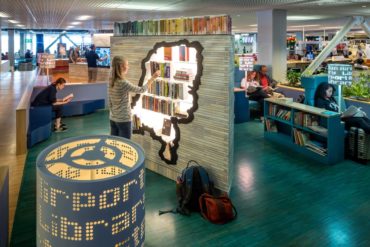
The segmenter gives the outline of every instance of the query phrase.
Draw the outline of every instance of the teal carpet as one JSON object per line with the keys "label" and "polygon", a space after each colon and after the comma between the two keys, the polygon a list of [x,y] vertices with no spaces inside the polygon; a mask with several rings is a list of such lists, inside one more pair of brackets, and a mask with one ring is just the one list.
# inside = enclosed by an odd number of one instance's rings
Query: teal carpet
{"label": "teal carpet", "polygon": [[[150,171],[146,171],[146,247],[219,246],[279,246],[298,247],[343,246],[347,247],[358,246],[370,247],[370,167],[348,161],[332,166],[320,164],[272,143],[263,140],[262,124],[256,121],[235,126],[235,158],[234,171],[235,175],[230,195],[238,211],[238,219],[226,225],[212,225],[201,218],[197,213],[189,217],[170,214],[158,216],[158,210],[169,209],[176,205],[175,186],[174,182]],[[105,110],[90,115],[65,119],[69,127],[69,132],[55,134],[48,140],[32,148],[28,154],[11,239],[11,246],[35,246],[36,225],[35,198],[36,189],[35,160],[40,151],[52,143],[67,137],[91,134],[107,134],[109,128],[108,115]]]}

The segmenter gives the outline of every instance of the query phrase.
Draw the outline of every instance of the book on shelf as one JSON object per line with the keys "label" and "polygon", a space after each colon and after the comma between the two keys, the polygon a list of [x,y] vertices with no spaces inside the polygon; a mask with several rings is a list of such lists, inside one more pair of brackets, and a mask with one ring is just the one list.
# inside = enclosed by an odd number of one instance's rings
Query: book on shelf
{"label": "book on shelf", "polygon": [[323,143],[317,141],[311,140],[309,140],[306,144],[306,148],[310,150],[323,156],[326,156],[327,154],[327,149],[324,145]]}
{"label": "book on shelf", "polygon": [[294,124],[301,126],[307,127],[310,126],[317,126],[319,121],[319,117],[317,115],[313,115],[308,113],[300,112],[295,112],[294,115]]}
{"label": "book on shelf", "polygon": [[189,61],[189,47],[182,45],[180,45],[179,48],[179,61]]}
{"label": "book on shelf", "polygon": [[171,116],[174,116],[175,112],[177,112],[179,107],[178,102],[174,102],[173,100],[169,99],[162,99],[155,97],[146,95],[142,95],[142,108],[145,109],[156,112]]}
{"label": "book on shelf", "polygon": [[135,114],[134,113],[132,121],[133,125],[133,129],[136,130],[140,129],[141,125],[141,121],[140,117],[139,117]]}
{"label": "book on shelf", "polygon": [[172,124],[170,119],[166,119],[166,117],[163,122],[162,133],[163,135],[170,136],[171,134],[171,126]]}
{"label": "book on shelf", "polygon": [[159,96],[168,97],[172,99],[179,99],[183,100],[185,98],[184,93],[184,84],[182,83],[176,83],[163,79],[156,79],[151,85],[148,89],[148,94],[153,94]]}
{"label": "book on shelf", "polygon": [[192,35],[215,34],[231,34],[232,26],[232,21],[230,16],[225,15],[223,16],[215,16],[193,17],[184,17],[173,19],[150,20],[121,22],[114,22],[114,35],[117,36],[148,35]]}
{"label": "book on shelf", "polygon": [[172,61],[172,47],[164,47],[164,60],[167,61]]}
{"label": "book on shelf", "polygon": [[275,121],[269,119],[265,119],[266,130],[269,132],[278,132],[277,127]]}
{"label": "book on shelf", "polygon": [[293,133],[295,145],[296,144],[300,146],[305,146],[309,139],[309,134],[307,133],[305,133],[301,131],[294,128],[293,129]]}
{"label": "book on shelf", "polygon": [[170,63],[159,63],[154,61],[150,61],[150,65],[151,75],[152,75],[158,70],[160,70],[161,74],[159,75],[163,78],[170,78],[171,72],[171,67]]}

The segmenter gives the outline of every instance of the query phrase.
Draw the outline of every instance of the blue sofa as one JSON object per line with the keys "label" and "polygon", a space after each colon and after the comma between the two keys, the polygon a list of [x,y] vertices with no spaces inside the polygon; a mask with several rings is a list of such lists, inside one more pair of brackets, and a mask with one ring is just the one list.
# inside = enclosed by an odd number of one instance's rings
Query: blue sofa
{"label": "blue sofa", "polygon": [[[71,102],[63,106],[62,115],[66,117],[89,114],[99,109],[104,109],[106,105],[107,92],[106,85],[100,84],[86,84],[84,85],[67,85],[63,93],[65,94],[73,92],[75,97]],[[52,106],[30,107],[29,109],[29,116],[27,138],[27,147],[29,148],[38,143],[49,138],[51,136],[53,127],[53,120],[56,116],[52,111]],[[43,88],[35,87],[32,93],[31,102],[35,97]],[[58,95],[58,98],[63,97],[67,95]]]}

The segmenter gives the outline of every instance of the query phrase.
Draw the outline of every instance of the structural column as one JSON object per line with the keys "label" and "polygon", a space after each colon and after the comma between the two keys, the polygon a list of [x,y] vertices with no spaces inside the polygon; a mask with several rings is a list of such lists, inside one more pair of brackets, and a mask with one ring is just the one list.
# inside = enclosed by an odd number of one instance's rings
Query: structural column
{"label": "structural column", "polygon": [[9,29],[8,32],[8,55],[9,59],[10,67],[11,72],[14,72],[15,61],[14,54],[14,38],[15,30],[13,29]]}
{"label": "structural column", "polygon": [[286,81],[287,59],[286,38],[287,22],[286,18],[287,16],[286,10],[268,10],[257,12],[258,30],[258,64],[263,64],[267,65],[271,73],[272,78],[280,82],[281,81]]}
{"label": "structural column", "polygon": [[1,57],[2,51],[2,36],[1,21],[0,24],[0,76],[2,72],[1,60],[2,62],[2,55]]}
{"label": "structural column", "polygon": [[24,32],[20,32],[20,52],[19,56],[23,57],[25,54],[25,42],[26,36]]}

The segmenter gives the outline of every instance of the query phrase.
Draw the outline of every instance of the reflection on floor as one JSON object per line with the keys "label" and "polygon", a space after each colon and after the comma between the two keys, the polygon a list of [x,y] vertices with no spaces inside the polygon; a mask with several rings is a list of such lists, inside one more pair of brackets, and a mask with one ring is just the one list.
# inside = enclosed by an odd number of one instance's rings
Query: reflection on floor
{"label": "reflection on floor", "polygon": [[[230,195],[238,211],[238,218],[234,222],[221,226],[208,223],[195,213],[188,217],[172,214],[158,215],[158,210],[170,209],[176,206],[175,183],[150,171],[146,173],[146,237],[145,246],[153,247],[172,246],[275,246],[370,246],[370,198],[370,167],[348,161],[332,166],[320,164],[264,140],[262,125],[257,121],[235,126],[235,175]],[[91,134],[105,134],[109,132],[107,111],[100,111],[90,115],[65,119],[69,128],[68,132],[55,134],[48,140],[30,149],[27,159],[21,192],[17,209],[11,242],[12,246],[35,246],[36,213],[35,208],[35,160],[39,152],[52,143],[67,137]]]}

